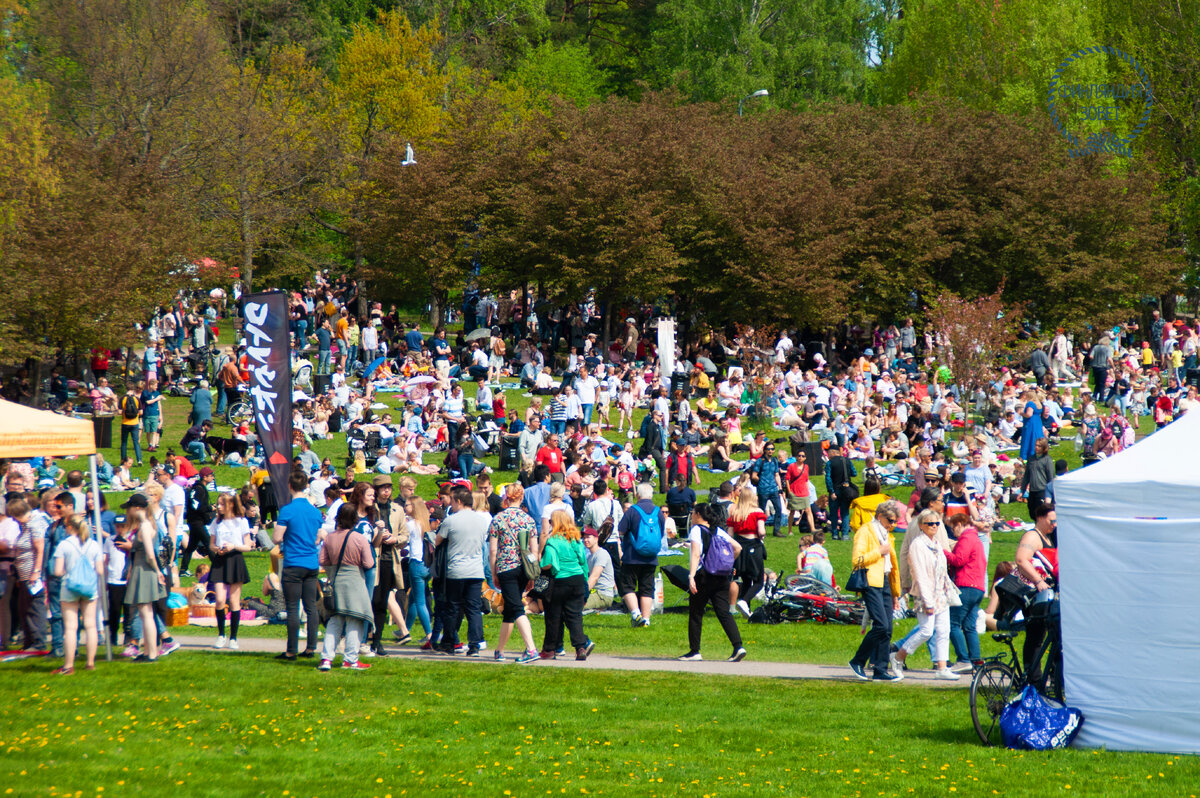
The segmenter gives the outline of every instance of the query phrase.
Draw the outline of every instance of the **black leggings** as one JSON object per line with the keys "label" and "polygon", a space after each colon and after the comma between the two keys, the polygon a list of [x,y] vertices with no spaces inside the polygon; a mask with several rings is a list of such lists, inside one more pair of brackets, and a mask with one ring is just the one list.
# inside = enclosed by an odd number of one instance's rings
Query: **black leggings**
{"label": "black leggings", "polygon": [[583,574],[569,577],[555,578],[551,596],[545,607],[545,631],[542,652],[554,653],[563,645],[564,623],[569,631],[572,647],[577,650],[587,647],[587,638],[583,631],[582,613],[588,595],[587,578]]}
{"label": "black leggings", "polygon": [[728,576],[723,577],[709,574],[701,571],[696,576],[697,593],[689,595],[689,612],[688,629],[689,653],[699,653],[703,619],[707,606],[711,603],[718,620],[735,651],[743,646],[739,630],[732,616],[729,603],[731,582]]}
{"label": "black leggings", "polygon": [[398,587],[391,552],[384,552],[379,559],[374,592],[372,598],[372,607],[374,615],[374,628],[372,643],[377,646],[381,644],[383,631],[387,621],[387,614],[388,598],[391,592]]}
{"label": "black leggings", "polygon": [[209,557],[211,553],[210,548],[210,539],[208,528],[201,523],[194,524],[188,523],[188,544],[184,551],[180,567],[180,571],[187,571],[194,553],[198,552],[204,557]]}
{"label": "black leggings", "polygon": [[110,584],[107,587],[109,615],[108,621],[110,638],[112,645],[118,645],[118,628],[123,628],[124,640],[132,640],[132,607],[125,605],[124,600],[126,589],[126,584]]}
{"label": "black leggings", "polygon": [[765,582],[765,560],[766,554],[764,542],[756,537],[752,539],[747,537],[737,536],[737,541],[743,548],[736,564],[739,588],[739,600],[748,602],[761,591]]}

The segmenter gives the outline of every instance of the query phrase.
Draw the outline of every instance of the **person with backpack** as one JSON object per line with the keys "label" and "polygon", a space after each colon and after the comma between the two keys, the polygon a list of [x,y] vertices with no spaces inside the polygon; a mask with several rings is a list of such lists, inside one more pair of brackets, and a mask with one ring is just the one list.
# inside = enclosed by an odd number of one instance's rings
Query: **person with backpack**
{"label": "person with backpack", "polygon": [[97,647],[97,597],[103,572],[103,552],[97,540],[91,537],[90,527],[81,515],[71,514],[63,520],[67,535],[55,550],[53,557],[53,574],[61,579],[60,598],[64,623],[64,663],[52,673],[58,675],[70,675],[74,673],[74,662],[77,649],[79,621],[82,616],[85,633],[86,657],[86,670],[94,670]]}
{"label": "person with backpack", "polygon": [[727,661],[739,662],[747,655],[739,631],[730,609],[730,589],[734,563],[743,548],[718,523],[722,511],[710,502],[695,505],[691,518],[692,524],[688,537],[690,546],[689,591],[688,652],[678,659],[685,661],[698,661],[702,659],[700,648],[703,617],[707,607],[710,603],[733,648],[733,652]]}
{"label": "person with backpack", "polygon": [[142,407],[138,391],[130,384],[120,402],[121,418],[121,435],[120,452],[122,461],[128,456],[128,443],[131,438],[138,467],[143,466],[140,438]]}
{"label": "person with backpack", "polygon": [[180,577],[191,577],[189,569],[192,556],[197,551],[204,557],[210,557],[210,541],[208,527],[214,519],[211,491],[216,490],[214,470],[207,466],[200,469],[198,478],[186,491],[184,519],[188,529],[188,542],[182,557]]}
{"label": "person with backpack", "polygon": [[654,487],[649,483],[641,483],[636,486],[637,502],[630,506],[619,522],[618,527],[622,553],[618,589],[631,616],[631,627],[648,627],[653,609],[655,574],[665,521],[665,510],[658,507],[653,503]]}

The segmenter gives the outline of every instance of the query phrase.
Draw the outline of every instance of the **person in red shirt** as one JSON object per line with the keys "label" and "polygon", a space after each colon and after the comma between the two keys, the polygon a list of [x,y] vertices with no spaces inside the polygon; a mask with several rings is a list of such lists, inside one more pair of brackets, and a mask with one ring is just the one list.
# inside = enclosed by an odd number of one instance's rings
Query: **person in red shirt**
{"label": "person in red shirt", "polygon": [[94,348],[91,352],[91,369],[97,380],[106,377],[109,366],[110,350],[99,348]]}
{"label": "person in red shirt", "polygon": [[552,481],[560,483],[564,482],[565,478],[563,452],[558,448],[559,439],[557,434],[552,434],[547,441],[537,452],[535,459],[535,464],[545,464],[549,470]]}
{"label": "person in red shirt", "polygon": [[956,662],[951,669],[957,672],[967,672],[982,664],[978,634],[976,630],[976,617],[987,588],[987,556],[977,531],[965,514],[959,514],[946,519],[945,524],[957,538],[953,549],[943,549],[952,580],[959,589],[961,604],[950,608],[950,639],[956,655]]}
{"label": "person in red shirt", "polygon": [[810,533],[817,530],[809,503],[809,472],[805,451],[799,451],[785,473],[785,483],[787,492],[788,512],[788,535],[791,536],[793,524],[797,513],[803,513],[808,524]]}

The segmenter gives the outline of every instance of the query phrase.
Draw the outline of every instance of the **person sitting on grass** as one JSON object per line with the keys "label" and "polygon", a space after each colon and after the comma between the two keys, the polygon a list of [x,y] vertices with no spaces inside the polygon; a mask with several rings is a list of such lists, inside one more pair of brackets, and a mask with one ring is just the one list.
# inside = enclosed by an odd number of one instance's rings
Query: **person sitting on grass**
{"label": "person sitting on grass", "polygon": [[827,551],[824,546],[825,534],[823,530],[816,530],[812,534],[801,536],[797,558],[797,573],[808,574],[828,585],[833,586],[833,568]]}

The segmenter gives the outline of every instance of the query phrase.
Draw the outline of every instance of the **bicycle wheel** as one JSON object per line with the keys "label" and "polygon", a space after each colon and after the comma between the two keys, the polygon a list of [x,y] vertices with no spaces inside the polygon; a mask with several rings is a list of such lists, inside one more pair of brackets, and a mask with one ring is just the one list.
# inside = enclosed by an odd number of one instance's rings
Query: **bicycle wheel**
{"label": "bicycle wheel", "polygon": [[1000,742],[999,718],[1003,710],[1015,697],[1019,689],[1014,671],[1008,664],[1000,661],[992,661],[987,663],[974,674],[970,689],[969,698],[972,718],[976,732],[984,745],[994,745]]}
{"label": "bicycle wheel", "polygon": [[241,400],[230,405],[226,414],[226,418],[230,425],[237,425],[242,423],[251,421],[253,417],[253,409],[250,401]]}

